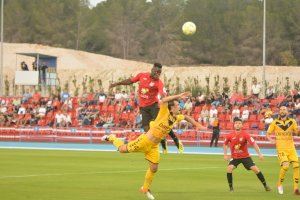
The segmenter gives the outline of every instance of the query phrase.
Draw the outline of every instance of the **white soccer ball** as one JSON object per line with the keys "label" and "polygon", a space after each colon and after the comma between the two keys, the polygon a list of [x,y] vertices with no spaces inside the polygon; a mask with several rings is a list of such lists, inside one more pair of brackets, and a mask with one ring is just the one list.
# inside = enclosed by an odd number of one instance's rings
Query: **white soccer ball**
{"label": "white soccer ball", "polygon": [[185,35],[193,35],[196,31],[196,25],[192,22],[185,22],[182,27],[182,30]]}

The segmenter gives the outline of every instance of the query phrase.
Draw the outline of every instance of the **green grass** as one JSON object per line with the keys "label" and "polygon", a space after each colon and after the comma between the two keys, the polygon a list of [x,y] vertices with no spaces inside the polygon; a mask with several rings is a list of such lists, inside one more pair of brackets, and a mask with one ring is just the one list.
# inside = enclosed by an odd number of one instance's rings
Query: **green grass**
{"label": "green grass", "polygon": [[[0,199],[3,200],[61,200],[131,200],[146,199],[143,195],[138,192],[139,187],[142,185],[147,163],[143,158],[143,154],[122,154],[110,152],[53,151],[38,150],[0,150]],[[264,174],[269,184],[273,190],[272,192],[265,192],[262,186],[253,172],[247,172],[241,164],[234,172],[234,179],[235,193],[229,193],[225,174],[226,164],[222,156],[204,155],[180,155],[170,154],[161,156],[160,170],[157,174],[153,182],[152,189],[156,199],[160,200],[183,199],[181,200],[214,199],[252,199],[256,200],[261,199],[292,199],[296,198],[292,193],[292,169],[289,170],[284,184],[285,194],[280,197],[276,192],[276,182],[279,168],[276,157],[269,157],[262,161],[258,161],[256,157],[253,158]],[[26,176],[28,175],[38,175],[36,176]]]}

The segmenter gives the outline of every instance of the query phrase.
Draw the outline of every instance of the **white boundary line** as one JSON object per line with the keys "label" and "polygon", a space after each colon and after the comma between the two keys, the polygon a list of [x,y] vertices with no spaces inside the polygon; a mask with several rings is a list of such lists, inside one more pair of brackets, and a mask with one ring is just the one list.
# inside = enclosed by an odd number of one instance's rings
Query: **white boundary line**
{"label": "white boundary line", "polygon": [[[88,172],[70,173],[65,173],[47,174],[38,174],[24,175],[6,176],[0,176],[0,179],[17,178],[23,178],[36,177],[52,176],[56,176],[75,175],[88,175],[101,174],[105,174],[120,173],[118,174],[125,173],[132,173],[145,172],[146,170],[144,169],[142,170],[130,170],[112,171],[93,172]],[[159,169],[159,171],[173,171],[190,170],[200,170],[211,169],[224,168],[222,167],[201,167],[197,168],[175,168]]]}

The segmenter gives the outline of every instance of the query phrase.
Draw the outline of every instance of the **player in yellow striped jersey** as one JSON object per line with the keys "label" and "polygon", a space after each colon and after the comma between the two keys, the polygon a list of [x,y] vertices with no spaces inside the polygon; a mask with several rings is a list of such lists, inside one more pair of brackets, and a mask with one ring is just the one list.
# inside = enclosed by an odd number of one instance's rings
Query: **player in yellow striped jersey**
{"label": "player in yellow striped jersey", "polygon": [[207,128],[196,122],[195,120],[188,116],[181,115],[180,112],[179,102],[176,100],[180,98],[185,98],[191,95],[188,92],[177,95],[165,97],[161,100],[160,105],[160,109],[158,114],[156,118],[151,124],[150,128],[148,132],[139,136],[137,139],[130,142],[126,144],[121,140],[117,138],[112,134],[104,137],[101,139],[112,142],[114,146],[116,146],[119,152],[122,153],[141,152],[145,154],[145,159],[149,161],[149,167],[146,174],[143,186],[141,187],[141,191],[146,195],[148,199],[155,199],[149,189],[155,174],[158,170],[159,156],[159,149],[158,145],[163,138],[168,134],[173,127],[174,123],[184,119],[191,123],[198,129],[206,130]]}
{"label": "player in yellow striped jersey", "polygon": [[[290,164],[292,165],[293,169],[294,193],[296,195],[300,195],[298,187],[299,175],[299,165],[298,156],[295,147],[293,139],[293,135],[298,135],[299,133],[297,123],[293,118],[288,118],[288,110],[286,106],[281,106],[279,112],[279,117],[272,122],[269,127],[267,132],[267,136],[268,140],[272,143],[276,144],[277,153],[281,168],[280,167],[279,179],[277,185],[279,194],[283,194],[283,188],[282,184],[284,180],[285,176]],[[275,134],[275,140],[271,138],[271,134]]]}

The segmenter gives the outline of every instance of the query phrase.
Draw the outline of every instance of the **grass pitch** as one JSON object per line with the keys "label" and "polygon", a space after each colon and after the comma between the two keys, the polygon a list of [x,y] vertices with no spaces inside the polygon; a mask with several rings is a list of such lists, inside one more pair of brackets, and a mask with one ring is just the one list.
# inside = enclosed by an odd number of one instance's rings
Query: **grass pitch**
{"label": "grass pitch", "polygon": [[[143,182],[145,171],[148,166],[141,153],[130,154],[120,154],[116,152],[94,152],[42,150],[10,150],[2,149],[0,152],[0,200],[7,200],[106,200],[142,200],[146,198],[141,194],[138,191]],[[251,199],[256,200],[260,199],[264,200],[269,199],[296,199],[297,197],[292,194],[292,169],[290,168],[284,184],[285,195],[278,195],[276,189],[276,184],[279,168],[276,157],[266,157],[264,161],[260,161],[255,157],[253,157],[257,164],[264,174],[268,183],[272,188],[273,192],[265,192],[261,184],[253,172],[247,172],[241,164],[235,171],[233,176],[235,192],[229,194],[226,176],[226,163],[222,156],[206,155],[191,155],[170,154],[166,155],[161,155],[161,161],[158,172],[155,177],[151,188],[156,199],[160,200],[183,199],[181,200],[228,199],[240,200]]]}

